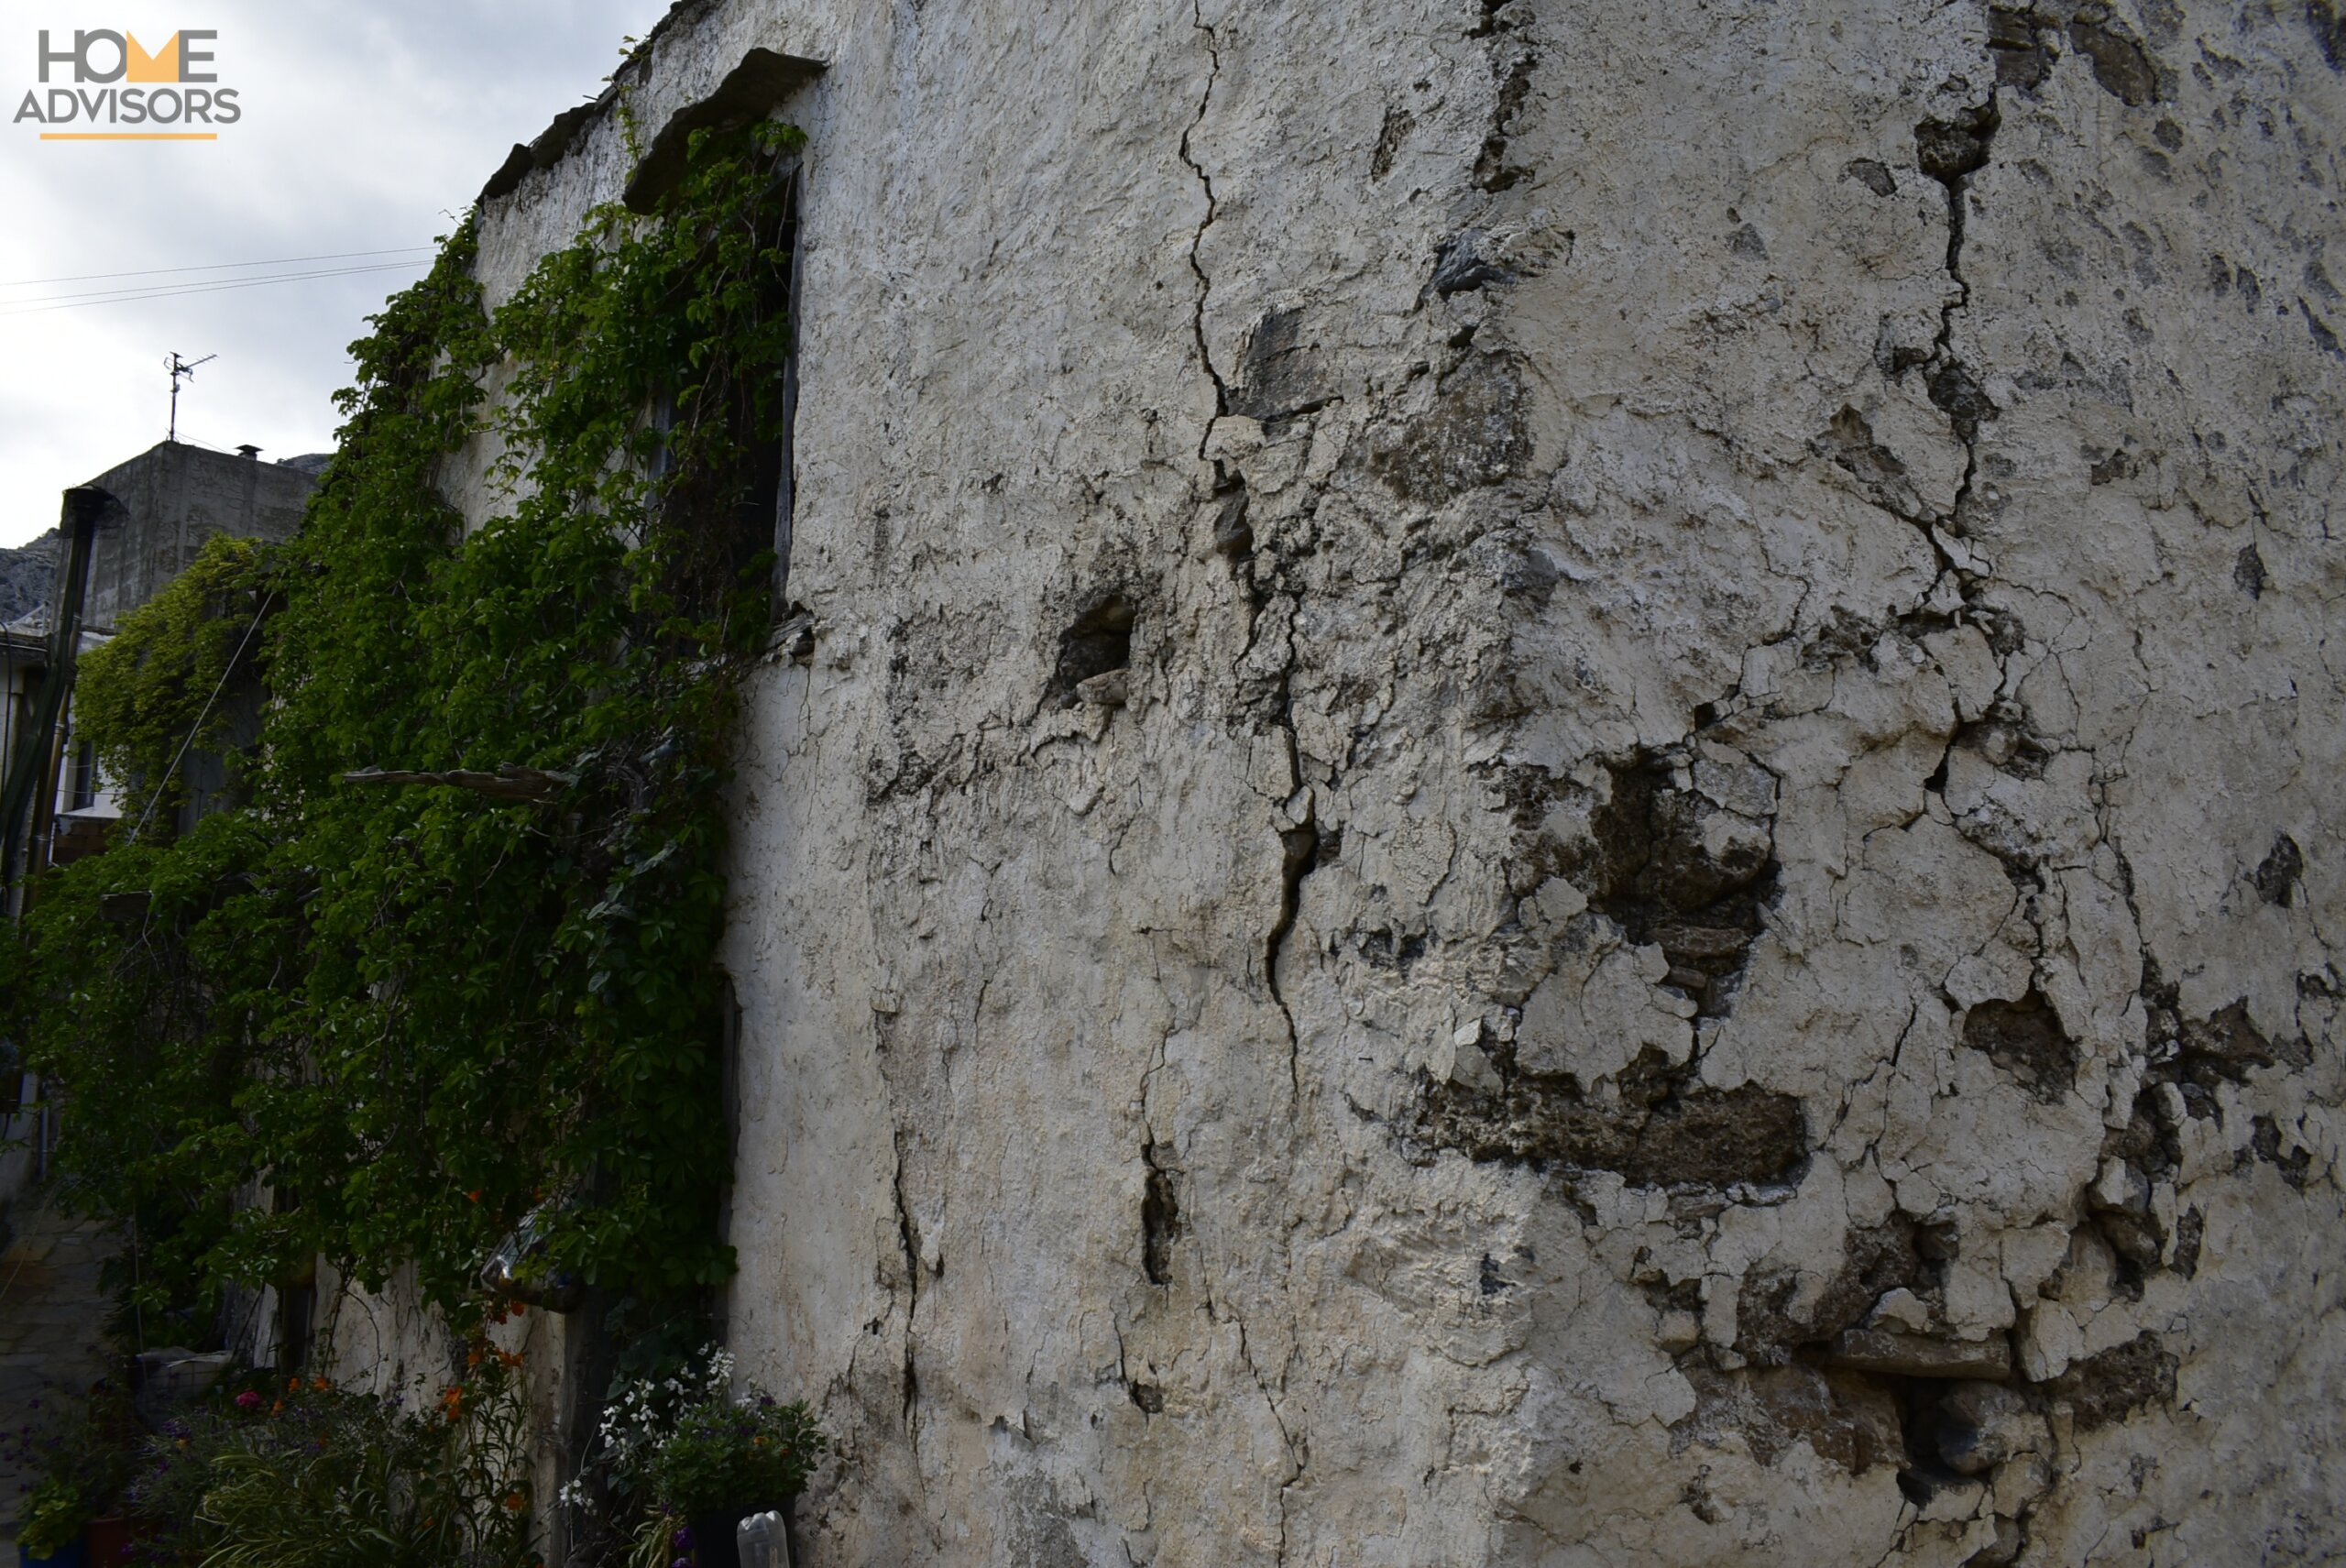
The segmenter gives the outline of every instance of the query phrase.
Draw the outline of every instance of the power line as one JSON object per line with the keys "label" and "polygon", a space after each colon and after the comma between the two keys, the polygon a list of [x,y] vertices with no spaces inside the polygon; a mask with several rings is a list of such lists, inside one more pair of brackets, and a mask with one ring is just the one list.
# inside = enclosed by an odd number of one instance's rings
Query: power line
{"label": "power line", "polygon": [[301,280],[312,278],[345,276],[376,271],[409,269],[422,264],[420,258],[404,261],[374,263],[351,268],[323,269],[242,279],[201,280],[177,284],[137,285],[111,290],[81,291],[0,302],[0,313],[11,313],[16,310],[82,301],[100,301],[115,298],[155,297],[280,281]]}
{"label": "power line", "polygon": [[204,721],[260,625],[275,595],[273,588],[265,594],[252,623],[242,639],[162,778],[149,796],[145,809],[126,841],[135,844]]}
{"label": "power line", "polygon": [[211,280],[181,283],[135,285],[108,290],[79,291],[0,302],[0,312],[18,308],[77,301],[207,290],[258,283],[411,268],[421,264],[418,260],[374,263],[351,268],[320,269],[291,273],[269,274],[246,279]]}
{"label": "power line", "polygon": [[197,271],[230,270],[251,267],[288,265],[318,261],[351,259],[356,258],[404,254],[434,249],[433,246],[412,246],[388,249],[267,259],[240,262],[59,277],[0,283],[0,288],[31,287],[60,283],[101,280],[129,277],[146,277]]}
{"label": "power line", "polygon": [[411,269],[420,263],[412,261],[280,275],[232,281],[218,281],[183,286],[104,292],[96,297],[59,296],[60,302],[44,302],[23,303],[12,308],[0,307],[0,317],[169,298],[249,288],[285,282]]}

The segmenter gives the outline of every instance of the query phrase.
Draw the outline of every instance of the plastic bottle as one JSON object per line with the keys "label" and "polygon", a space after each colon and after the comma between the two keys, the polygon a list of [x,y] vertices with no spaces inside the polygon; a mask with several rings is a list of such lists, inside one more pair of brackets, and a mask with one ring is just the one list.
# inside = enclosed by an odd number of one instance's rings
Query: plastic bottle
{"label": "plastic bottle", "polygon": [[741,1568],[791,1568],[784,1519],[777,1510],[743,1517],[737,1528],[737,1542]]}

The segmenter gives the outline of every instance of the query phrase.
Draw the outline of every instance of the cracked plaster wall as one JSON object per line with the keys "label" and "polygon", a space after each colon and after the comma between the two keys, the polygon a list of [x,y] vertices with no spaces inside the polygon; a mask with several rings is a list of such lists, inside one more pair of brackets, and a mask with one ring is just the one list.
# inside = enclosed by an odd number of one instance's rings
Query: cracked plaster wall
{"label": "cracked plaster wall", "polygon": [[[2161,1563],[2331,1561],[2341,1549],[2340,876],[2339,465],[2346,30],[2329,1],[2010,8],[1913,3],[1610,6],[1551,0],[1135,5],[722,1],[678,9],[637,90],[652,126],[758,44],[830,62],[786,111],[809,129],[792,598],[812,622],[751,685],[729,953],[744,1009],[730,1332],[749,1369],[819,1404],[840,1450],[796,1515],[814,1564]],[[608,120],[486,213],[484,269],[501,289],[628,172]]]}

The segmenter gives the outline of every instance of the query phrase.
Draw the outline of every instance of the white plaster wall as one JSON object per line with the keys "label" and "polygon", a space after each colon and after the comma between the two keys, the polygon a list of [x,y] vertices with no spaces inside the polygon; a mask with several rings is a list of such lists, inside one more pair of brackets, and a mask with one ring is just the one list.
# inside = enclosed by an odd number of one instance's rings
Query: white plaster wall
{"label": "white plaster wall", "polygon": [[[2346,384],[2337,225],[2346,46],[2329,5],[2148,5],[1996,16],[1974,4],[1070,4],[729,2],[679,13],[634,101],[652,127],[758,44],[831,62],[787,112],[810,131],[792,596],[815,620],[814,655],[764,665],[748,693],[729,956],[745,1011],[731,1338],[762,1381],[817,1401],[840,1449],[797,1514],[813,1563],[2294,1563],[2340,1552],[2340,812],[2336,430]],[[626,176],[609,124],[485,215],[483,268],[499,291]],[[1052,696],[1063,632],[1112,594],[1135,605],[1127,707]],[[1953,195],[1919,160],[1968,125],[1985,145]]]}

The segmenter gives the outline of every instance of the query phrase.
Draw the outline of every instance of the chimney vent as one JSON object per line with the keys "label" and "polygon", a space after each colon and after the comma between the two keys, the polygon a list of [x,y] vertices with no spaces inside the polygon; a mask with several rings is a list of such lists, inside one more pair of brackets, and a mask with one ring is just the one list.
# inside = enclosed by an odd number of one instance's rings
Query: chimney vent
{"label": "chimney vent", "polygon": [[249,460],[256,460],[261,449],[256,445],[248,444],[239,445],[236,449],[239,455]]}

